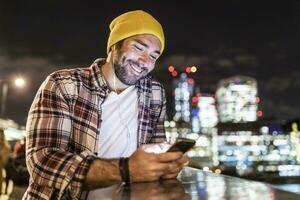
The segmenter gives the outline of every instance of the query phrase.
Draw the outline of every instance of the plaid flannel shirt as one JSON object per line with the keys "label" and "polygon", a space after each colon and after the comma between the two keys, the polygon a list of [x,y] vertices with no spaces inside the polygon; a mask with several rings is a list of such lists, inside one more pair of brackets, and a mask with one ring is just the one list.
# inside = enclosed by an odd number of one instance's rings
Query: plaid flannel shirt
{"label": "plaid flannel shirt", "polygon": [[[48,76],[39,89],[31,106],[28,117],[26,128],[26,160],[28,169],[30,173],[30,179],[28,188],[22,199],[80,199],[83,195],[83,184],[90,165],[96,157],[96,152],[98,148],[97,138],[99,138],[101,122],[101,105],[109,91],[108,87],[101,72],[101,67],[106,60],[98,59],[88,68],[66,69],[55,72]],[[165,139],[164,122],[166,103],[165,92],[161,84],[153,80],[150,75],[138,81],[136,85],[138,92],[139,111],[138,138],[138,147],[142,144],[163,142]]]}

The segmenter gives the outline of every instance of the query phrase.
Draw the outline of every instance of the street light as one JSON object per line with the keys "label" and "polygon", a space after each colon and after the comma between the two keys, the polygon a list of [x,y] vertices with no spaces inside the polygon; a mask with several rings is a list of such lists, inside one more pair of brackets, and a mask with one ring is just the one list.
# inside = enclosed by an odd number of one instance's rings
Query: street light
{"label": "street light", "polygon": [[25,83],[25,80],[24,79],[19,77],[20,78],[16,78],[15,81],[15,85],[20,88],[24,87]]}
{"label": "street light", "polygon": [[[0,79],[1,89],[1,111],[0,116],[3,117],[4,117],[6,109],[6,103],[8,90],[8,86],[9,82],[8,80]],[[25,80],[23,78],[19,77],[14,80],[15,87],[16,86],[18,88],[23,88],[25,85]]]}

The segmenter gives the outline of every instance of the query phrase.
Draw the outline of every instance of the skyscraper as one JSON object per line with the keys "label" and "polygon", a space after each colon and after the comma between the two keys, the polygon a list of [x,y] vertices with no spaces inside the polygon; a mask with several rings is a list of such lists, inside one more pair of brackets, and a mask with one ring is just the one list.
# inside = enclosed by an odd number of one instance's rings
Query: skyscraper
{"label": "skyscraper", "polygon": [[217,103],[217,107],[219,115],[220,122],[232,122],[236,123],[256,121],[257,119],[257,111],[258,107],[257,102],[257,81],[251,77],[243,76],[234,76],[229,78],[220,80],[217,89],[216,93]]}

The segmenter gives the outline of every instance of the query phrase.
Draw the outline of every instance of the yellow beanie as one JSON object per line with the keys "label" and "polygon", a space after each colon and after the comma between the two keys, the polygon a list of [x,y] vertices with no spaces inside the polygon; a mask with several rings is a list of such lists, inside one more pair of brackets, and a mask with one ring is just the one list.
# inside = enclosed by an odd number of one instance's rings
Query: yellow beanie
{"label": "yellow beanie", "polygon": [[108,54],[111,47],[111,46],[124,39],[135,35],[142,34],[151,34],[157,37],[160,41],[161,45],[161,49],[160,53],[162,53],[164,49],[165,44],[165,40],[163,30],[161,25],[154,17],[147,13],[141,10],[135,10],[137,11],[133,11],[127,12],[117,17],[111,22],[109,27],[111,32],[110,33],[108,40],[107,47],[107,54]]}

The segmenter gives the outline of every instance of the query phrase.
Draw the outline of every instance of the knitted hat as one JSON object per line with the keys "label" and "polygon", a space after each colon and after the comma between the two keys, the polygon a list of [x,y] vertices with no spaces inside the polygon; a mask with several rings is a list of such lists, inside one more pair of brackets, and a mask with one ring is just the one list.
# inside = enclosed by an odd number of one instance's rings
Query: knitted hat
{"label": "knitted hat", "polygon": [[137,11],[132,11],[124,13],[117,17],[111,22],[109,27],[111,32],[110,33],[108,40],[107,47],[107,52],[108,54],[111,47],[111,46],[124,39],[135,35],[142,34],[151,34],[155,36],[159,39],[161,44],[161,48],[160,53],[162,53],[164,49],[165,43],[164,35],[162,27],[160,23],[152,16],[144,11],[140,10],[135,10]]}

